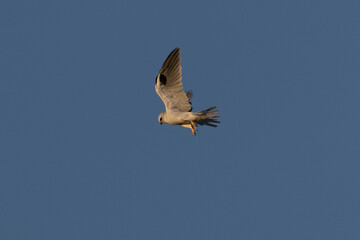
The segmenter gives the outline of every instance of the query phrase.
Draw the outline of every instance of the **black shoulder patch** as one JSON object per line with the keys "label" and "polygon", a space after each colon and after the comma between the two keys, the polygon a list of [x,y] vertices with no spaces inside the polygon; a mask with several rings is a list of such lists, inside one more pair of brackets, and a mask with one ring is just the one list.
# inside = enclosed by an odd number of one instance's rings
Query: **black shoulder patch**
{"label": "black shoulder patch", "polygon": [[161,73],[159,78],[160,80],[160,84],[162,85],[166,85],[167,81],[167,80],[166,76],[162,73]]}
{"label": "black shoulder patch", "polygon": [[189,102],[191,109],[190,108],[189,112],[192,112],[193,108],[192,109],[192,104],[189,100]]}

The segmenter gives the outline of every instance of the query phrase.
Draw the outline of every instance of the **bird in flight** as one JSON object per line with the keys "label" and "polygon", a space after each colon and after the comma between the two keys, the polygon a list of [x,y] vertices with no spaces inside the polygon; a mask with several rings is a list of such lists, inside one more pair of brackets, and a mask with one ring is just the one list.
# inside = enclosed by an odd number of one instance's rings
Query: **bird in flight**
{"label": "bird in flight", "polygon": [[215,107],[211,107],[205,110],[198,112],[192,112],[191,99],[193,95],[192,90],[185,92],[183,91],[182,80],[182,68],[180,64],[181,61],[179,48],[175,48],[169,55],[163,64],[155,80],[155,90],[162,100],[165,106],[166,111],[159,114],[158,118],[159,124],[165,123],[173,125],[179,125],[186,128],[190,128],[194,136],[196,135],[197,127],[198,125],[205,125],[213,127],[217,127],[216,123],[221,123],[217,118],[221,118],[215,114],[219,112]]}

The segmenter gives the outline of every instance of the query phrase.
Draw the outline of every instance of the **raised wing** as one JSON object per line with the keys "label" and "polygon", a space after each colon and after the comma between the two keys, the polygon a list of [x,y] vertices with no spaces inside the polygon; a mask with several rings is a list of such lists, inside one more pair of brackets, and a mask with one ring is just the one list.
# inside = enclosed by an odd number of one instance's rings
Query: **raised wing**
{"label": "raised wing", "polygon": [[181,83],[182,77],[181,72],[182,68],[180,64],[181,59],[180,56],[180,49],[176,47],[169,55],[165,61],[156,78],[155,83],[155,89],[157,93],[160,97],[164,103],[167,112],[176,111],[184,112],[188,112],[192,110],[191,104],[189,101],[192,97],[192,92],[190,91],[186,93],[183,90],[182,81]]}

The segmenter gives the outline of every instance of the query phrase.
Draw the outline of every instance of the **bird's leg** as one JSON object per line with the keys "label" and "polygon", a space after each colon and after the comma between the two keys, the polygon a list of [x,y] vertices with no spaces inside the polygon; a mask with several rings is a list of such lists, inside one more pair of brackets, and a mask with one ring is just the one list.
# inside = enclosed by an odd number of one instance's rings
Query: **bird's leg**
{"label": "bird's leg", "polygon": [[191,124],[194,128],[198,126],[194,121],[190,121]]}
{"label": "bird's leg", "polygon": [[196,134],[197,129],[195,128],[197,127],[196,123],[195,123],[192,121],[189,122],[192,124],[190,124],[193,135],[195,136]]}
{"label": "bird's leg", "polygon": [[196,136],[196,131],[191,125],[191,130],[193,135]]}

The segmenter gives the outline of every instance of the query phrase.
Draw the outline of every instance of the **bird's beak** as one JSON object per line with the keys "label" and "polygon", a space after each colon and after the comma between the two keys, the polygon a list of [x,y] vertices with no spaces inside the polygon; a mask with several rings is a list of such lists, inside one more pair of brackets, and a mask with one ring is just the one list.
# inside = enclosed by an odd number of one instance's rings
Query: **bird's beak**
{"label": "bird's beak", "polygon": [[162,125],[162,122],[160,122],[160,125]]}

